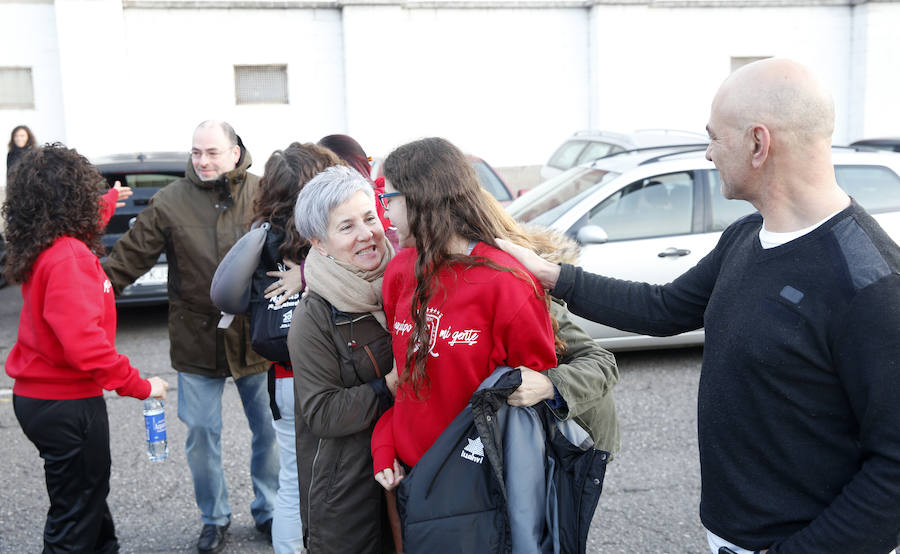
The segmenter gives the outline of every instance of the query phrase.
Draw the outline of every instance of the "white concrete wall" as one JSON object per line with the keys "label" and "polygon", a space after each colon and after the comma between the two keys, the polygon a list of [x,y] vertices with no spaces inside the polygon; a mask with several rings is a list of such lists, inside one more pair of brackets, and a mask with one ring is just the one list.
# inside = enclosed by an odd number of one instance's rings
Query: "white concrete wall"
{"label": "white concrete wall", "polygon": [[[900,133],[899,41],[894,36],[900,25],[900,2],[867,3],[858,6],[758,7],[697,7],[597,4],[592,7],[507,7],[496,1],[483,9],[444,3],[393,4],[359,2],[336,9],[315,8],[295,0],[278,9],[255,7],[247,0],[231,8],[194,6],[145,0],[94,0],[0,1],[0,65],[27,65],[35,69],[36,110],[0,110],[0,130],[7,134],[18,122],[31,125],[41,140],[62,140],[90,155],[124,151],[187,149],[194,126],[205,118],[223,118],[233,123],[255,157],[259,173],[270,152],[294,140],[313,141],[328,133],[345,132],[357,138],[372,155],[383,155],[396,145],[422,136],[442,135],[498,166],[542,164],[563,139],[576,130],[591,127],[614,130],[661,127],[703,131],[712,95],[729,72],[731,56],[791,56],[811,65],[834,91],[837,110],[836,142]],[[276,63],[288,65],[290,105],[235,105],[233,65]]]}
{"label": "white concrete wall", "polygon": [[12,129],[21,123],[30,127],[40,143],[64,140],[66,133],[63,111],[59,53],[55,29],[55,11],[52,2],[42,3],[0,3],[0,66],[31,67],[35,97],[35,109],[0,109],[0,143],[4,152],[3,163],[4,170],[0,173],[0,185],[5,188],[5,154]]}
{"label": "white concrete wall", "polygon": [[87,155],[96,152],[116,151],[122,143],[122,136],[132,108],[118,86],[123,71],[129,62],[126,50],[121,2],[114,0],[56,0],[56,30],[59,49],[61,83],[63,94],[63,117],[66,127],[66,143]]}
{"label": "white concrete wall", "polygon": [[344,9],[346,48],[348,131],[375,154],[386,154],[394,146],[423,136],[442,135],[464,149],[487,158],[493,165],[512,165],[543,160],[562,137],[587,121],[589,88],[587,11],[582,9],[408,9],[393,7],[349,7]]}
{"label": "white concrete wall", "polygon": [[[122,77],[122,92],[127,96],[129,132],[122,133],[120,150],[188,150],[194,126],[206,119],[225,119],[235,127],[255,159],[254,170],[260,174],[269,154],[295,140],[308,141],[345,127],[341,21],[339,10],[299,9],[277,10],[218,9],[200,10],[129,9],[124,12],[129,64]],[[235,105],[234,66],[243,64],[287,64],[289,104]]]}
{"label": "white concrete wall", "polygon": [[900,137],[900,39],[897,34],[900,29],[900,2],[888,3],[868,3],[854,7],[852,45],[853,57],[848,85],[850,99],[847,140],[851,141],[863,138]]}
{"label": "white concrete wall", "polygon": [[731,71],[731,57],[782,56],[796,59],[810,66],[833,92],[837,111],[836,141],[846,140],[847,128],[850,26],[849,7],[724,8],[656,8],[645,6],[596,6],[593,25],[595,69],[598,73],[591,124],[595,128],[627,131],[639,128],[664,127],[703,132],[708,119],[710,103],[718,87]]}

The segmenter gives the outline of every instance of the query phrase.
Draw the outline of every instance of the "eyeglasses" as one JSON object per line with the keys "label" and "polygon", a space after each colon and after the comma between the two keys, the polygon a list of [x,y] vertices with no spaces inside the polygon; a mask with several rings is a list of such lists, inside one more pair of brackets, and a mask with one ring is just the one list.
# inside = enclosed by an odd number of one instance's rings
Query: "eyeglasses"
{"label": "eyeglasses", "polygon": [[384,210],[389,210],[390,198],[403,195],[403,193],[399,192],[392,192],[390,193],[384,193],[378,194],[378,198],[381,205]]}

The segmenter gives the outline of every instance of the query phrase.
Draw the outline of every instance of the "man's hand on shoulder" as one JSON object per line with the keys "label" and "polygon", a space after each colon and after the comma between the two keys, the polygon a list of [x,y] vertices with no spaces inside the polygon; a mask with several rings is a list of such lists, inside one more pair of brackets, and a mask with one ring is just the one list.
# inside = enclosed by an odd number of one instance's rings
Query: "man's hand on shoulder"
{"label": "man's hand on shoulder", "polygon": [[498,247],[515,258],[530,272],[534,275],[545,289],[552,290],[555,286],[560,273],[560,266],[542,258],[532,251],[526,248],[500,238],[495,238]]}

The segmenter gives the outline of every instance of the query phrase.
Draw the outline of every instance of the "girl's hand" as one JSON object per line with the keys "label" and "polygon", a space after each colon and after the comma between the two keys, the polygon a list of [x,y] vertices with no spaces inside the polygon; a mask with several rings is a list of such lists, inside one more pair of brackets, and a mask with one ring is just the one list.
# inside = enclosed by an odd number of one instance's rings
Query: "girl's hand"
{"label": "girl's hand", "polygon": [[166,398],[166,392],[169,386],[167,382],[161,378],[155,376],[148,379],[151,385],[151,391],[149,396],[155,398],[162,400]]}
{"label": "girl's hand", "polygon": [[405,476],[405,472],[396,457],[393,462],[393,469],[387,468],[375,474],[375,478],[386,490],[390,491],[397,487]]}
{"label": "girl's hand", "polygon": [[285,259],[284,263],[289,269],[285,271],[273,271],[267,272],[267,276],[279,278],[278,280],[265,289],[265,298],[269,299],[276,297],[275,305],[279,306],[286,300],[295,294],[300,292],[303,285],[303,275],[301,265]]}
{"label": "girl's hand", "polygon": [[519,366],[523,383],[508,397],[507,401],[509,405],[523,407],[532,406],[543,400],[551,400],[555,396],[553,384],[546,375],[523,366]]}
{"label": "girl's hand", "polygon": [[125,205],[124,200],[134,195],[133,191],[130,187],[121,185],[120,181],[115,181],[113,189],[117,191],[118,196],[115,205],[116,208],[124,207]]}
{"label": "girl's hand", "polygon": [[395,361],[391,371],[385,375],[385,382],[392,395],[396,397],[396,393],[399,379],[396,366],[396,361]]}

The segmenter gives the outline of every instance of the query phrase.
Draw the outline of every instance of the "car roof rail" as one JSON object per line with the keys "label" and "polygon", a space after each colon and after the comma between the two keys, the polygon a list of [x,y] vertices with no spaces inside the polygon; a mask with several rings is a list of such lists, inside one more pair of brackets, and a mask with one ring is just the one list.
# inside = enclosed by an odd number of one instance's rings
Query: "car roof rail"
{"label": "car roof rail", "polygon": [[[657,150],[679,149],[675,152],[667,153],[660,156],[661,157],[704,149],[708,148],[708,143],[687,143],[683,144],[678,144],[658,145],[648,146],[614,152],[594,159],[592,162],[609,159],[615,157],[635,153],[639,153]],[[642,165],[648,161],[643,161],[638,165]]]}
{"label": "car roof rail", "polygon": [[644,128],[635,130],[635,134],[642,133],[652,133],[668,135],[683,135],[697,137],[707,139],[707,135],[699,132],[687,130],[664,128]]}
{"label": "car roof rail", "polygon": [[865,144],[852,144],[850,145],[833,145],[830,147],[834,150],[849,150],[857,152],[891,152],[891,150],[886,150],[873,145]]}
{"label": "car roof rail", "polygon": [[573,137],[588,136],[615,137],[622,137],[627,136],[627,133],[605,130],[585,129],[575,131],[572,135]]}
{"label": "car roof rail", "polygon": [[643,165],[656,162],[669,157],[692,152],[705,151],[709,145],[705,143],[704,144],[684,145],[679,145],[679,147],[685,147],[684,149],[673,152],[668,152],[642,161],[637,165]]}

